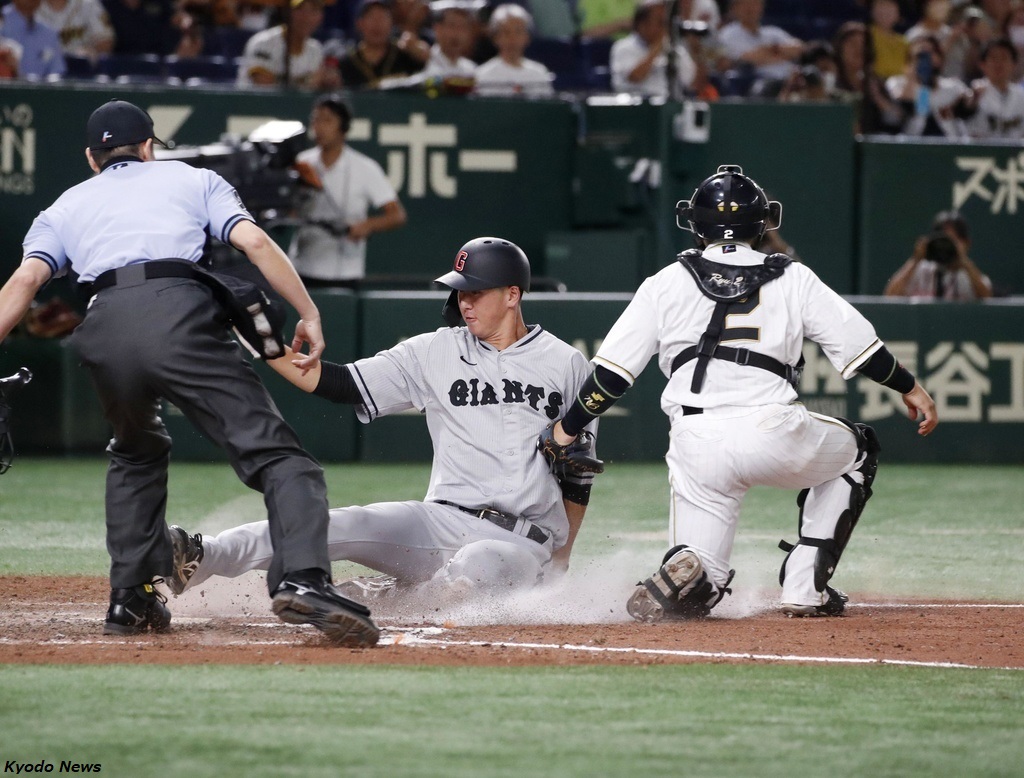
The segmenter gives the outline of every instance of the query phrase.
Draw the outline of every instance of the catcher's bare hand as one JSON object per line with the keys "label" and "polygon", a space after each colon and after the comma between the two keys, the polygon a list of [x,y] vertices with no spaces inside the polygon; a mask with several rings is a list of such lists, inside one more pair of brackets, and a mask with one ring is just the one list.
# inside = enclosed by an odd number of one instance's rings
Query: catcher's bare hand
{"label": "catcher's bare hand", "polygon": [[604,462],[591,455],[592,436],[587,431],[581,432],[570,444],[560,445],[554,438],[554,425],[550,425],[539,435],[537,447],[548,463],[552,473],[558,478],[604,473]]}
{"label": "catcher's bare hand", "polygon": [[938,423],[936,406],[932,398],[918,381],[910,392],[902,395],[902,399],[907,408],[909,419],[915,420],[922,416],[918,429],[920,435],[925,436],[935,429]]}

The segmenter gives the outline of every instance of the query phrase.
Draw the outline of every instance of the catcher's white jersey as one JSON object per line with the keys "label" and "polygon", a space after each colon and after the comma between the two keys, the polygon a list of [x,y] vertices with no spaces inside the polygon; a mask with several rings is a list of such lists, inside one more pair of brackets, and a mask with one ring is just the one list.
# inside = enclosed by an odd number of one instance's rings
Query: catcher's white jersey
{"label": "catcher's white jersey", "polygon": [[536,447],[537,436],[547,425],[562,417],[591,369],[581,352],[536,325],[530,325],[527,335],[501,352],[472,336],[466,328],[446,328],[416,336],[370,358],[351,364],[364,404],[355,408],[360,421],[367,422],[383,415],[414,409],[425,412],[434,452],[427,502],[443,500],[470,508],[489,507],[529,519],[554,535],[556,549],[565,542],[568,527],[559,485]]}
{"label": "catcher's white jersey", "polygon": [[[817,342],[835,368],[847,379],[882,345],[869,321],[819,279],[814,272],[803,264],[791,263],[780,278],[768,282],[726,318],[721,343],[734,348],[746,348],[795,366],[800,358],[804,337]],[[672,361],[683,348],[696,345],[709,324],[716,303],[702,293],[688,271],[677,261],[644,281],[631,302],[609,332],[594,360],[632,383],[655,353],[664,375],[670,375]],[[679,404],[698,407],[745,406],[793,402],[798,394],[786,380],[765,370],[712,358],[700,394],[689,391],[696,360],[685,363],[672,376],[662,396],[662,407],[669,415]],[[762,264],[766,255],[741,244],[721,242],[706,248],[703,257],[725,265],[750,266]]]}

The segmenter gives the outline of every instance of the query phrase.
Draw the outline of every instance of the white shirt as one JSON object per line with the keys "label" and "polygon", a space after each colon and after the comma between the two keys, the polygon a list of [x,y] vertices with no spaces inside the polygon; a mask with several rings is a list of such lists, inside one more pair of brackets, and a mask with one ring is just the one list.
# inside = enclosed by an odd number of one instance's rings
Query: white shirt
{"label": "white shirt", "polygon": [[114,33],[105,10],[99,0],[69,0],[62,10],[56,10],[44,0],[36,13],[37,19],[58,31],[65,54],[84,56],[90,54],[98,44],[113,40]]}
{"label": "white shirt", "polygon": [[[800,41],[778,27],[767,25],[759,26],[757,32],[753,33],[737,21],[723,25],[717,36],[717,43],[723,56],[732,61],[738,60],[743,55],[750,51],[763,46],[786,46],[800,43]],[[787,61],[757,66],[756,71],[760,77],[780,80],[786,80],[796,66],[791,62]]]}
{"label": "white shirt", "polygon": [[1017,139],[1024,138],[1024,87],[1015,83],[1010,83],[1006,92],[1001,92],[986,79],[979,79],[971,84],[975,92],[980,94],[977,113],[965,122],[967,134],[973,138],[994,138]]}
{"label": "white shirt", "polygon": [[[662,396],[662,409],[669,413],[680,405],[700,407],[745,406],[793,402],[798,392],[784,379],[766,370],[711,358],[700,394],[689,391],[696,360],[689,360],[672,375],[671,362],[685,348],[696,345],[707,328],[716,304],[702,293],[688,270],[677,261],[645,280],[624,312],[608,333],[593,360],[632,383],[656,353],[662,373],[671,377]],[[847,379],[881,346],[872,324],[802,264],[790,263],[781,276],[761,286],[749,312],[728,315],[721,343],[734,348],[746,348],[795,366],[800,358],[805,337],[817,342],[835,368]],[[761,264],[766,255],[741,244],[721,242],[704,249],[704,258],[734,267]],[[743,327],[743,337],[729,338],[729,330]]]}
{"label": "white shirt", "polygon": [[[285,51],[284,30],[281,25],[254,34],[246,44],[240,63],[236,84],[241,87],[254,85],[250,75],[251,70],[257,68],[268,70],[279,80],[284,76],[284,59]],[[294,85],[302,85],[321,67],[324,57],[322,44],[315,39],[311,38],[305,41],[301,54],[290,57],[290,82]]]}
{"label": "white shirt", "polygon": [[[629,74],[647,57],[649,50],[647,45],[635,32],[613,43],[610,54],[610,64],[612,89],[619,92],[628,92],[648,96],[656,96],[669,97],[669,92],[666,71],[668,59],[667,52],[663,51],[656,58],[646,79],[638,82],[629,81]],[[691,86],[696,73],[696,66],[685,46],[680,43],[675,47],[676,57],[677,81],[684,88]]]}
{"label": "white shirt", "polygon": [[234,188],[215,172],[176,161],[126,161],[113,163],[101,173],[69,189],[35,218],[24,241],[24,255],[44,259],[56,275],[70,265],[79,275],[82,283],[92,281],[102,272],[146,260],[176,258],[195,262],[202,258],[208,233],[226,243],[234,226],[243,220],[253,221]]}
{"label": "white shirt", "polygon": [[[470,334],[467,328],[444,328],[410,338],[383,352],[350,365],[364,403],[355,406],[359,420],[366,423],[383,416],[413,409],[424,413],[433,445],[433,460],[426,502],[442,500],[469,507],[488,506],[532,520],[555,536],[555,548],[564,543],[568,527],[558,484],[536,446],[537,436],[546,426],[563,416],[591,371],[586,359],[579,351],[536,325],[530,325],[525,336],[501,352]],[[577,483],[591,483],[592,477],[572,478]]]}
{"label": "white shirt", "polygon": [[[324,165],[320,149],[316,147],[301,152],[297,157],[297,162],[309,164],[316,172],[324,188],[309,192],[299,206],[299,214],[306,222],[328,222],[339,229],[366,220],[370,207],[378,208],[399,198],[380,165],[367,156],[346,145],[337,161],[330,168]],[[290,251],[295,268],[305,277],[324,280],[348,280],[362,278],[365,274],[366,241],[339,236],[322,226],[307,224],[297,229]]]}
{"label": "white shirt", "polygon": [[[953,105],[962,98],[970,96],[971,92],[970,88],[958,79],[941,76],[936,79],[936,85],[929,90],[929,112],[946,137],[961,137],[964,133],[962,120],[954,118],[943,118],[939,112]],[[908,135],[922,136],[929,116],[913,114],[905,121],[901,133]],[[906,83],[907,76],[900,74],[886,80],[886,88],[892,98],[900,100]]]}
{"label": "white shirt", "polygon": [[554,95],[553,83],[554,75],[541,63],[524,58],[519,66],[513,66],[498,56],[480,65],[476,72],[476,90],[479,95],[497,96],[523,94],[528,96],[543,97]]}
{"label": "white shirt", "polygon": [[[924,259],[917,264],[908,283],[905,296],[920,299],[970,300],[977,299],[967,270],[957,269],[952,272],[943,272],[940,279],[940,265],[932,260]],[[990,280],[985,275],[984,280],[990,286]],[[939,285],[943,291],[939,295]]]}
{"label": "white shirt", "polygon": [[465,57],[460,57],[454,61],[448,58],[442,51],[436,42],[431,48],[429,58],[422,74],[422,78],[473,77],[476,70],[476,64],[471,60]]}

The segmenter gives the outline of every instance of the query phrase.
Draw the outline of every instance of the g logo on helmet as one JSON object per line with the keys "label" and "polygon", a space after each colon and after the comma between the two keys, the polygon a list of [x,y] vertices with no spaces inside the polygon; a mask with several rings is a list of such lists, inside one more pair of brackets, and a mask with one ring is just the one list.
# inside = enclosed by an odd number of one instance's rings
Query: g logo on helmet
{"label": "g logo on helmet", "polygon": [[468,257],[468,253],[464,251],[460,251],[457,255],[454,264],[454,270],[459,272],[463,271],[465,265],[465,261]]}

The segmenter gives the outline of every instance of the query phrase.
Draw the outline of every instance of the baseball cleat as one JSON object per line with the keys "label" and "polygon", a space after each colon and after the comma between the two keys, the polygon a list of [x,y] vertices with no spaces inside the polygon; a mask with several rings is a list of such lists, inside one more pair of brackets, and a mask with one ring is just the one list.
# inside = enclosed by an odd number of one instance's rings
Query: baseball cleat
{"label": "baseball cleat", "polygon": [[273,593],[272,607],[275,614],[283,621],[293,624],[311,624],[325,634],[328,639],[340,646],[355,648],[365,648],[375,646],[379,639],[379,629],[370,618],[370,610],[363,605],[345,597],[331,584],[326,572],[316,571],[315,575],[293,574],[285,579]]}
{"label": "baseball cleat", "polygon": [[782,603],[781,611],[790,618],[803,617],[842,616],[845,610],[845,605],[849,598],[846,594],[827,585],[824,590],[828,595],[827,601],[820,605],[802,605],[790,603]]}
{"label": "baseball cleat", "polygon": [[[687,614],[676,613],[675,608],[684,589],[697,581],[703,573],[703,567],[699,557],[692,550],[683,549],[673,555],[649,578],[639,583],[627,602],[627,612],[637,621],[643,623],[657,623],[666,617],[666,610],[669,617],[686,618]],[[689,614],[691,618],[701,614]]]}
{"label": "baseball cleat", "polygon": [[186,588],[190,579],[195,573],[203,559],[204,552],[201,534],[197,533],[191,536],[180,526],[175,525],[170,527],[173,555],[173,568],[172,575],[165,581],[172,594],[180,595]]}
{"label": "baseball cleat", "polygon": [[[152,584],[147,583],[129,588],[112,588],[110,598],[110,602],[103,630],[104,635],[137,635],[151,629],[155,632],[164,632],[169,629],[171,622],[171,614],[165,605],[166,597],[156,590]],[[160,583],[163,579],[155,579],[153,583]]]}
{"label": "baseball cleat", "polygon": [[344,596],[362,601],[376,601],[392,597],[398,593],[398,582],[396,577],[384,574],[372,576],[358,576],[335,584],[336,590]]}

